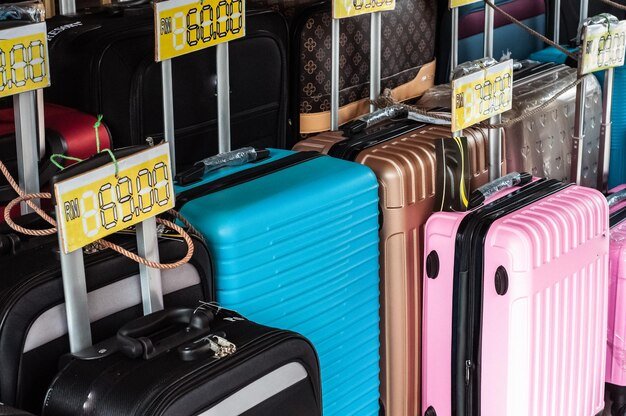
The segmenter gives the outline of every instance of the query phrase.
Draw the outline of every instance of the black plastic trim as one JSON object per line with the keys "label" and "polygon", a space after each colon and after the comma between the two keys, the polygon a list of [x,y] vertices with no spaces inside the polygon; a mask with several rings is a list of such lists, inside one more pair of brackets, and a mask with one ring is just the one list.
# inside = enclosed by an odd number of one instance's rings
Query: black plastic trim
{"label": "black plastic trim", "polygon": [[306,152],[298,152],[271,162],[260,165],[241,171],[232,174],[202,185],[189,189],[178,194],[177,197],[176,209],[180,210],[185,204],[191,200],[233,187],[288,168],[323,156],[319,152],[308,151]]}

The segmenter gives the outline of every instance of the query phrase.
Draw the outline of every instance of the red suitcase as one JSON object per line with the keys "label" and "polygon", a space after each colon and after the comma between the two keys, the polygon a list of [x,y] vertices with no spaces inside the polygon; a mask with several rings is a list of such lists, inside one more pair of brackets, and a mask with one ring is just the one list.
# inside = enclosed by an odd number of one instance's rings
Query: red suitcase
{"label": "red suitcase", "polygon": [[[43,189],[49,180],[59,170],[50,160],[51,155],[57,153],[77,158],[84,159],[94,154],[97,150],[97,144],[94,126],[98,117],[80,112],[76,110],[52,104],[45,104],[44,108],[45,132],[45,153],[39,163],[40,184]],[[16,152],[14,114],[13,108],[0,109],[0,159],[8,168],[17,181],[17,157]],[[0,174],[0,223],[3,222],[4,205],[17,196],[4,177]],[[112,147],[109,131],[102,123],[98,130],[101,149]],[[20,210],[16,209],[11,216],[18,216]]]}

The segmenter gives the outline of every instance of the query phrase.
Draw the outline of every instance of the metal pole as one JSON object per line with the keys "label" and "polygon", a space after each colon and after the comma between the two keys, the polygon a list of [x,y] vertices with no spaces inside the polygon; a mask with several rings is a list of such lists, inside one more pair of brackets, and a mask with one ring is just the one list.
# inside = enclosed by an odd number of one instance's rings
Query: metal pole
{"label": "metal pole", "polygon": [[[71,353],[75,353],[91,346],[92,342],[89,313],[87,291],[83,253],[82,248],[66,254],[62,251],[63,244],[60,233],[58,233],[60,252],[60,257],[65,305],[68,328],[68,333]],[[56,213],[58,219],[63,214],[59,206],[56,206]]]}
{"label": "metal pole", "polygon": [[588,0],[582,0],[580,4],[580,9],[579,26],[581,25],[588,16]]}
{"label": "metal pole", "polygon": [[59,14],[65,16],[72,15],[76,14],[76,5],[74,0],[59,0]]}
{"label": "metal pole", "polygon": [[[37,124],[36,97],[35,91],[28,91],[14,96],[14,110],[18,171],[18,181],[21,189],[27,194],[39,192],[39,174],[38,170],[39,150]],[[24,201],[21,205],[21,213],[25,214],[32,211]]]}
{"label": "metal pole", "polygon": [[[490,129],[488,134],[489,138],[489,177],[490,181],[497,179],[501,176],[502,140],[501,129]],[[486,7],[485,10],[484,47],[484,56],[493,58],[493,49],[494,17],[494,10],[490,7]],[[501,122],[501,115],[496,115],[489,119],[490,124],[496,124]]]}
{"label": "metal pole", "polygon": [[[140,264],[140,277],[143,309],[144,315],[164,309],[161,274],[160,270]],[[138,223],[136,227],[136,234],[138,254],[150,261],[159,262],[158,240],[155,216]]]}
{"label": "metal pole", "polygon": [[44,98],[43,89],[36,90],[37,118],[37,122],[38,144],[39,145],[38,152],[38,160],[40,160],[44,157],[46,144],[45,139],[45,119]]}
{"label": "metal pole", "polygon": [[[371,24],[370,43],[371,47],[370,62],[370,100],[374,101],[379,97],[381,85],[381,12],[376,12],[371,14]],[[376,110],[374,105],[370,103],[370,113]]]}
{"label": "metal pole", "polygon": [[560,32],[560,16],[561,0],[554,0],[555,2],[554,15],[553,26],[554,24],[553,33],[553,39],[552,39],[555,43],[559,44]]}
{"label": "metal pole", "polygon": [[494,21],[494,10],[490,7],[486,6],[485,9],[484,37],[484,57],[493,57],[493,43]]}
{"label": "metal pole", "polygon": [[571,170],[570,180],[579,185],[581,184],[583,148],[584,140],[584,120],[585,112],[586,90],[586,84],[587,78],[583,76],[582,82],[577,86],[576,95],[575,118],[574,136],[572,141],[573,149],[572,151]]}
{"label": "metal pole", "polygon": [[331,98],[330,121],[330,130],[334,131],[338,130],[339,124],[339,70],[340,24],[339,19],[332,19],[331,64]]}
{"label": "metal pole", "polygon": [[[451,11],[451,26],[452,24],[451,33],[451,48],[450,69],[451,75],[454,70],[458,64],[458,29],[459,13],[459,9],[455,7]],[[450,79],[452,78],[450,74]]]}
{"label": "metal pole", "polygon": [[169,144],[170,156],[172,161],[171,166],[172,177],[175,177],[176,171],[176,167],[174,127],[174,109],[173,98],[172,75],[172,64],[171,59],[161,61],[162,81],[163,108],[164,126],[164,139]]}
{"label": "metal pole", "polygon": [[216,46],[217,70],[217,77],[218,131],[218,145],[219,153],[223,153],[231,150],[230,114],[229,95],[230,97],[229,68],[229,54],[228,43],[224,42]]}
{"label": "metal pole", "polygon": [[598,164],[599,168],[598,183],[598,189],[602,192],[606,192],[608,189],[609,165],[610,161],[611,119],[612,105],[612,96],[614,76],[614,69],[609,67],[605,72],[603,91],[603,108],[600,139],[599,158]]}

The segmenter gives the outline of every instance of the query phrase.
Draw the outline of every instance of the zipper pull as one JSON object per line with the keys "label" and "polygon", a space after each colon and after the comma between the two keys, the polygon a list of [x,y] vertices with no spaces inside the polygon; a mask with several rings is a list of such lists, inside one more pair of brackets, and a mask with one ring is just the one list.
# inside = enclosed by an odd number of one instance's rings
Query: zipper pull
{"label": "zipper pull", "polygon": [[236,351],[236,345],[227,340],[226,339],[216,335],[210,335],[211,340],[217,344],[220,348],[220,352],[215,354],[220,358],[234,354]]}
{"label": "zipper pull", "polygon": [[472,364],[471,360],[466,360],[465,365],[465,379],[466,385],[470,385],[471,371],[473,368],[473,362]]}

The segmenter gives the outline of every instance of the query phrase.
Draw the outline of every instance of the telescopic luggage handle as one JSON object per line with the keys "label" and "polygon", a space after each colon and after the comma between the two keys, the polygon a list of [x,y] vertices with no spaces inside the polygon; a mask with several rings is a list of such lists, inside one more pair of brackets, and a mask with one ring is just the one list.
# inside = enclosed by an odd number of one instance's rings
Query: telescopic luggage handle
{"label": "telescopic luggage handle", "polygon": [[[330,120],[330,130],[335,131],[339,130],[339,112],[340,90],[339,74],[340,64],[340,18],[336,18],[333,14],[331,25],[331,97]],[[381,79],[381,10],[370,14],[371,23],[370,24],[370,100],[373,101],[380,95]],[[375,111],[375,106],[370,103],[370,112]]]}
{"label": "telescopic luggage handle", "polygon": [[[500,128],[496,129],[489,129],[488,134],[489,140],[488,144],[489,164],[489,179],[493,181],[501,176],[502,156],[502,133]],[[452,23],[451,32],[451,61],[450,81],[452,81],[452,74],[458,63],[458,42],[459,6],[455,6],[452,0],[450,1]],[[484,36],[484,57],[489,58],[493,58],[494,17],[494,10],[490,7],[485,6],[484,11],[485,15]],[[501,120],[500,114],[489,118],[489,124],[499,124]],[[462,130],[452,132],[452,137],[459,137],[463,135]]]}
{"label": "telescopic luggage handle", "polygon": [[607,196],[607,202],[609,207],[612,207],[624,201],[626,201],[626,188],[614,193]]}

